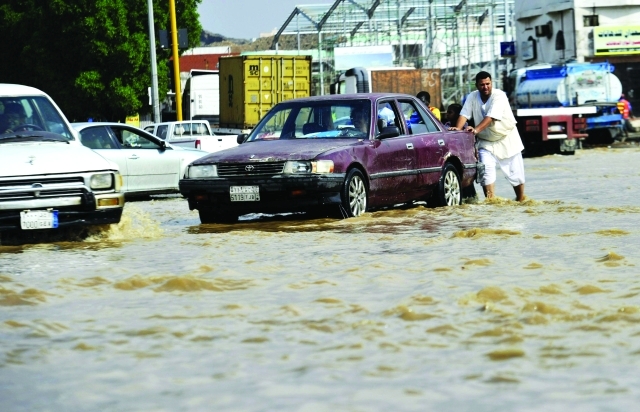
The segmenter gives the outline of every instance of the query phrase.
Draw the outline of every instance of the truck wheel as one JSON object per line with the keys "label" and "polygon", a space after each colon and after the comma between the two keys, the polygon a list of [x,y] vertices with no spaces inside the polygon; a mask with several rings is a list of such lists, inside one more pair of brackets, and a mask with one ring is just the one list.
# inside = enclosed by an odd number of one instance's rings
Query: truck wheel
{"label": "truck wheel", "polygon": [[368,196],[366,184],[362,173],[357,169],[353,169],[348,173],[343,186],[341,196],[342,206],[348,217],[357,217],[366,212],[367,206],[367,198]]}
{"label": "truck wheel", "polygon": [[198,211],[201,223],[203,224],[218,223],[233,223],[237,221],[238,215],[233,213],[225,212],[221,212],[209,209],[199,209]]}
{"label": "truck wheel", "polygon": [[437,191],[427,203],[435,207],[457,205],[461,204],[462,194],[459,173],[453,164],[449,163],[445,163],[442,173],[437,186]]}

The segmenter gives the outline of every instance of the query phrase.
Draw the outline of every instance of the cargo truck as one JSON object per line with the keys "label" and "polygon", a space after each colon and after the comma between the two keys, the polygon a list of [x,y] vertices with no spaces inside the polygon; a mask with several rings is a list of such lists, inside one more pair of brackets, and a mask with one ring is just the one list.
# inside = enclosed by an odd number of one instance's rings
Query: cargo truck
{"label": "cargo truck", "polygon": [[182,111],[184,120],[208,120],[210,124],[219,124],[220,105],[219,74],[219,70],[202,70],[192,69],[190,73],[185,85],[184,92],[182,96]]}
{"label": "cargo truck", "polygon": [[218,135],[241,135],[251,130],[275,104],[290,99],[310,96],[311,84],[311,56],[248,55],[246,56],[226,56],[220,58],[219,63],[220,93],[219,94],[220,112],[218,124],[212,124],[212,131]]}
{"label": "cargo truck", "polygon": [[379,92],[388,93],[402,93],[414,95],[421,91],[429,91],[431,98],[431,105],[441,109],[442,97],[440,75],[441,69],[421,69],[402,67],[355,67],[346,71],[338,77],[337,81],[330,86],[330,94],[367,93]]}
{"label": "cargo truck", "polygon": [[615,137],[622,131],[623,119],[616,106],[622,90],[620,80],[613,74],[614,68],[610,63],[568,63],[560,65],[539,65],[518,69],[511,72],[506,90],[518,124],[518,130],[524,143],[526,155],[535,155],[551,153],[573,154],[584,139],[599,140],[604,136]]}

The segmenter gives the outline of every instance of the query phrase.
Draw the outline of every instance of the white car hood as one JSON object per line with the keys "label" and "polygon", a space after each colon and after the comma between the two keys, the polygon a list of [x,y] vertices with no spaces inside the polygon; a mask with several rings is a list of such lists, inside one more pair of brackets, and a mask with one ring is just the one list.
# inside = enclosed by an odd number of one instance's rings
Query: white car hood
{"label": "white car hood", "polygon": [[108,170],[118,170],[118,166],[107,160],[95,152],[81,145],[58,142],[21,142],[19,143],[8,143],[0,144],[0,176],[4,177],[11,176],[24,176],[46,174],[60,174],[78,172]]}

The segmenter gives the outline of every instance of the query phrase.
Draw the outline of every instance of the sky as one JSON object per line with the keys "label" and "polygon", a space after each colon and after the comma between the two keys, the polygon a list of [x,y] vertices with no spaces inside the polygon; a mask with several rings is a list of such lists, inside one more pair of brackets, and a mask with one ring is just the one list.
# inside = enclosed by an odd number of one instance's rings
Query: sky
{"label": "sky", "polygon": [[335,0],[216,0],[202,0],[198,8],[200,16],[200,22],[204,30],[231,38],[250,39],[259,37],[261,33],[268,33],[281,27],[297,5],[320,4],[332,5]]}

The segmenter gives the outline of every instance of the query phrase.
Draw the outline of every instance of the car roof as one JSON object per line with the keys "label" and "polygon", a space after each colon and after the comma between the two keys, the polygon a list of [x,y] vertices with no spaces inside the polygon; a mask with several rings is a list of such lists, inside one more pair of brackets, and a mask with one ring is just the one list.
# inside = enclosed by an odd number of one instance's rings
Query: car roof
{"label": "car roof", "polygon": [[415,98],[412,95],[399,93],[357,93],[353,94],[332,94],[320,96],[313,96],[297,98],[284,101],[282,103],[295,102],[303,102],[301,103],[319,101],[319,102],[333,100],[331,101],[342,100],[350,101],[353,100],[360,100],[364,99],[374,101],[384,98]]}
{"label": "car roof", "polygon": [[33,95],[40,96],[44,96],[47,94],[42,91],[34,87],[16,84],[0,83],[0,96],[8,96],[6,97],[21,96]]}
{"label": "car roof", "polygon": [[120,126],[120,127],[124,126],[134,128],[141,131],[148,132],[137,126],[125,123],[115,122],[74,122],[70,124],[74,129],[79,130],[84,129],[88,127],[101,126]]}
{"label": "car roof", "polygon": [[127,123],[117,122],[99,121],[101,122],[72,122],[71,124],[75,127],[82,127],[100,125],[113,125],[126,126],[137,127],[135,126]]}
{"label": "car roof", "polygon": [[170,124],[187,123],[208,123],[210,122],[206,119],[195,119],[191,120],[185,120],[175,121],[165,122],[153,123],[148,126],[157,125],[166,125]]}

